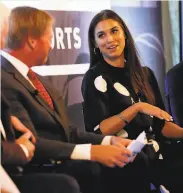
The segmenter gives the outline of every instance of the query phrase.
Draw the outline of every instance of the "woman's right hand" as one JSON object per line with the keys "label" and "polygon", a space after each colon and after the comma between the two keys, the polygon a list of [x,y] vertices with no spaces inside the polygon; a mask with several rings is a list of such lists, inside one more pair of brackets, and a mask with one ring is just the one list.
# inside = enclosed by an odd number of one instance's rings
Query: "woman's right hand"
{"label": "woman's right hand", "polygon": [[157,107],[144,102],[139,102],[135,104],[137,108],[137,111],[148,115],[157,117],[157,118],[166,120],[167,121],[173,121],[173,119],[171,115],[170,115],[165,111]]}

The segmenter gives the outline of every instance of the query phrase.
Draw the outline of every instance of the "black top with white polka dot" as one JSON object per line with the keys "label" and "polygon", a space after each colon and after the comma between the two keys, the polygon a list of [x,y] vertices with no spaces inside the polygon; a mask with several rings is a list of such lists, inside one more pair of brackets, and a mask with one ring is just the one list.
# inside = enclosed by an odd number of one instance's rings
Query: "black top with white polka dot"
{"label": "black top with white polka dot", "polygon": [[[115,67],[103,62],[96,65],[88,70],[85,75],[82,84],[82,94],[84,99],[83,106],[83,110],[85,125],[87,131],[92,132],[101,133],[100,128],[97,128],[101,121],[107,118],[117,114],[124,110],[130,106],[135,102],[141,101],[146,102],[146,97],[142,94],[136,94],[131,84],[127,68],[121,68]],[[144,130],[148,133],[152,133],[159,138],[162,129],[164,125],[164,121],[157,118],[151,118],[150,116],[138,113],[136,117],[124,128],[128,132],[128,137],[134,139]],[[147,67],[149,71],[149,82],[153,90],[155,96],[156,106],[160,107],[161,109],[165,109],[157,81],[151,69]],[[149,127],[152,126],[152,129]]]}

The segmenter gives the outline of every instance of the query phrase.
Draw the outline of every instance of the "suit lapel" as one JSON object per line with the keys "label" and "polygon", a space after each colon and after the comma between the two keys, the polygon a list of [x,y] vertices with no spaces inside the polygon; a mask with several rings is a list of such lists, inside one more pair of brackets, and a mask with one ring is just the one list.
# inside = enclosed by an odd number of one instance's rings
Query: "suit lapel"
{"label": "suit lapel", "polygon": [[15,74],[15,80],[16,78],[18,82],[19,81],[27,90],[29,90],[36,100],[47,110],[50,114],[54,116],[54,112],[52,108],[50,108],[50,107],[44,100],[37,92],[29,82],[30,81],[28,81],[16,70],[17,72]]}
{"label": "suit lapel", "polygon": [[[61,124],[64,129],[66,134],[67,134],[68,137],[69,135],[69,131],[68,129],[69,125],[66,114],[65,114],[63,102],[62,98],[61,100],[59,99],[58,101],[57,95],[56,95],[54,90],[49,86],[47,80],[46,80],[42,77],[38,75],[39,80],[40,80],[45,87],[47,91],[52,99],[52,103],[53,101],[55,111],[52,111],[55,117]],[[50,106],[49,108],[51,109]]]}
{"label": "suit lapel", "polygon": [[38,77],[42,83],[45,87],[47,91],[50,95],[53,101],[54,105],[56,109],[55,109],[56,111],[53,110],[44,100],[40,95],[35,92],[36,91],[33,87],[29,82],[29,81],[25,79],[17,69],[7,60],[2,56],[1,57],[1,65],[3,69],[7,72],[12,74],[16,80],[22,84],[33,96],[53,117],[55,117],[57,121],[61,124],[64,129],[65,132],[68,138],[69,134],[68,129],[68,126],[65,120],[63,119],[62,118],[62,114],[60,114],[61,110],[59,108],[55,98],[53,94],[51,89],[47,88],[47,84],[45,80],[40,76],[38,74]]}
{"label": "suit lapel", "polygon": [[12,74],[16,80],[24,86],[35,98],[42,106],[44,106],[52,115],[53,113],[51,109],[50,107],[49,109],[49,106],[39,94],[37,94],[36,89],[31,85],[29,81],[25,79],[19,71],[7,60],[3,57],[2,58],[2,68],[7,71],[7,72]]}

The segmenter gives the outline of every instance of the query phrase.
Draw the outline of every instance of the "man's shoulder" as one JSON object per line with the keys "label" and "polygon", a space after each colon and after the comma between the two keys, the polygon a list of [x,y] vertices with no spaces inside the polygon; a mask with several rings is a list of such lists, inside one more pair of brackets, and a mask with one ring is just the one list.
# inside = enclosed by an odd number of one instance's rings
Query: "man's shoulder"
{"label": "man's shoulder", "polygon": [[174,88],[175,91],[175,89],[178,90],[176,89],[182,88],[183,74],[183,62],[180,63],[176,65],[171,69],[167,72],[165,79],[165,86],[168,88]]}
{"label": "man's shoulder", "polygon": [[1,72],[5,73],[3,72],[8,73],[15,73],[16,71],[15,67],[13,66],[11,62],[7,60],[4,56],[0,55],[0,66]]}
{"label": "man's shoulder", "polygon": [[4,57],[4,56],[0,54],[0,65],[1,69],[3,66],[3,68],[7,66],[5,65],[10,62]]}
{"label": "man's shoulder", "polygon": [[172,67],[167,73],[167,77],[176,75],[176,76],[180,74],[182,77],[183,67],[183,61],[179,63]]}

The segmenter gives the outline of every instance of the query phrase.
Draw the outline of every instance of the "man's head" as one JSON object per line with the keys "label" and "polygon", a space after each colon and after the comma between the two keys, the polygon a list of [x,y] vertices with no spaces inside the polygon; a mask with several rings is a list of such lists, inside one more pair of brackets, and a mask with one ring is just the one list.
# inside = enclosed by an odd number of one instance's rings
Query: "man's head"
{"label": "man's head", "polygon": [[4,4],[0,3],[0,47],[1,45],[0,49],[3,49],[5,45],[5,39],[7,34],[8,28],[8,24],[7,20],[8,22],[8,17],[10,13],[10,11]]}
{"label": "man's head", "polygon": [[48,55],[49,51],[51,48],[51,42],[53,33],[52,29],[53,21],[52,17],[47,13],[44,11],[35,8],[23,6],[24,7],[17,7],[13,9],[12,9],[11,13],[9,17],[9,28],[7,37],[7,41],[6,43],[8,48],[15,51],[20,50],[24,50],[25,54],[27,54],[34,60],[33,65],[39,65],[45,63],[47,60]]}

